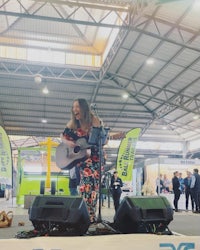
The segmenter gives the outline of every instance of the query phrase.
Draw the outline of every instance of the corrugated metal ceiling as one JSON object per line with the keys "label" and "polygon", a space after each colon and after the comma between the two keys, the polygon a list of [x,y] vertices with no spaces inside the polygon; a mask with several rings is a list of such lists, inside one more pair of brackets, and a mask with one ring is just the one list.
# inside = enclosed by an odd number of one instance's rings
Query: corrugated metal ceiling
{"label": "corrugated metal ceiling", "polygon": [[[97,103],[98,112],[104,122],[111,130],[111,134],[118,134],[139,126],[142,130],[140,140],[175,141],[180,141],[184,144],[192,140],[200,138],[200,119],[194,120],[193,115],[199,115],[200,107],[200,9],[196,0],[162,1],[157,0],[143,1],[66,1],[34,1],[30,0],[18,1],[6,1],[0,0],[0,53],[1,57],[0,66],[0,123],[10,135],[49,136],[58,137],[70,116],[70,110],[73,99],[80,97],[85,98],[91,103]],[[64,63],[72,52],[81,55],[91,55],[93,65],[84,66],[84,61],[77,65]],[[46,62],[42,62],[43,54],[47,53],[65,53],[62,63],[56,63],[58,59],[56,54]],[[30,49],[41,49],[40,60],[29,61],[27,56]],[[41,84],[35,84],[34,77],[39,74],[42,78]],[[41,92],[44,86],[48,86],[49,94],[45,95]],[[102,64],[95,68],[94,58],[98,58]],[[121,97],[125,92],[129,95],[128,100]],[[154,59],[154,64],[148,64],[148,59]],[[40,123],[43,118],[48,119],[46,124]],[[167,126],[166,131],[162,129],[163,125]]]}

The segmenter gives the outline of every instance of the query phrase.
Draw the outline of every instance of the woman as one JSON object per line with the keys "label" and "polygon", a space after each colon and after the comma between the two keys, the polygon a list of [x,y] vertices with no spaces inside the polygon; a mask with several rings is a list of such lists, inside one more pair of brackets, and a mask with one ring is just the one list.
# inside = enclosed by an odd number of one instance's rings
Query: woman
{"label": "woman", "polygon": [[[91,223],[96,222],[96,214],[97,196],[99,189],[99,149],[98,145],[91,146],[91,151],[90,155],[86,155],[86,161],[85,159],[81,161],[76,165],[80,168],[80,193],[85,201],[87,205]],[[71,119],[67,125],[67,129],[70,129],[75,134],[79,137],[84,137],[88,142],[90,132],[92,127],[100,127],[101,125],[100,119],[93,114],[90,110],[88,103],[85,99],[76,99],[73,103],[71,111]],[[62,141],[70,147],[74,148],[76,146],[75,142],[72,138],[65,130],[63,134]]]}
{"label": "woman", "polygon": [[121,178],[118,177],[118,172],[116,171],[114,171],[113,176],[111,178],[111,192],[113,197],[115,212],[116,212],[119,206],[120,202],[121,193],[122,193],[121,187],[123,186],[123,182],[122,182]]}

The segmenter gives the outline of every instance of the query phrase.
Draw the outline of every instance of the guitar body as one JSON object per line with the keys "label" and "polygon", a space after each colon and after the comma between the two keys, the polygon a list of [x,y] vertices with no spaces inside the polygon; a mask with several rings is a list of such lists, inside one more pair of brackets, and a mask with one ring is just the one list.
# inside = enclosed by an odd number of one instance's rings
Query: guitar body
{"label": "guitar body", "polygon": [[87,149],[80,149],[79,146],[78,146],[74,148],[68,147],[67,144],[66,144],[62,142],[62,143],[59,144],[56,149],[56,163],[59,168],[64,170],[65,169],[70,169],[75,166],[78,162],[86,160],[87,156],[86,158]]}
{"label": "guitar body", "polygon": [[76,165],[78,163],[87,159],[87,150],[91,145],[88,144],[86,138],[84,137],[79,137],[70,129],[66,128],[64,132],[64,135],[67,135],[71,137],[75,142],[75,146],[74,148],[70,147],[65,143],[63,142],[58,145],[56,149],[56,163],[58,167],[64,170],[65,169],[70,169]]}

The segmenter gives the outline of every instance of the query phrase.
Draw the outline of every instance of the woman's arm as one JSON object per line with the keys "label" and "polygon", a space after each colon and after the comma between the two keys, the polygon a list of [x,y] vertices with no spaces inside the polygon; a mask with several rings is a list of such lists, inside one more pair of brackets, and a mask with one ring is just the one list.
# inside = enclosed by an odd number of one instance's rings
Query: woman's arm
{"label": "woman's arm", "polygon": [[[71,137],[65,134],[64,133],[64,132],[60,134],[60,139],[61,137],[62,142],[68,145],[68,147],[72,147],[71,148],[75,147],[75,142],[71,139],[73,138],[69,138]],[[71,126],[71,121],[69,121],[66,126],[66,128],[67,128],[71,129],[72,125]]]}
{"label": "woman's arm", "polygon": [[100,120],[97,116],[93,116],[92,119],[92,126],[95,127],[100,127],[102,122]]}

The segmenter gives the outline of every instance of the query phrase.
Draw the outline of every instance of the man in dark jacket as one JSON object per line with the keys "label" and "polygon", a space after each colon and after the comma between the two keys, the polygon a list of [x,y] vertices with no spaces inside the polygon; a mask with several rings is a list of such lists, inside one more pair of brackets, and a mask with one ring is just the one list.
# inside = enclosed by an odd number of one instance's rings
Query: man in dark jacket
{"label": "man in dark jacket", "polygon": [[121,178],[118,177],[118,172],[116,171],[114,171],[113,176],[111,178],[111,183],[110,188],[111,186],[111,192],[113,197],[115,212],[116,212],[119,206],[120,202],[121,193],[122,193],[121,187],[123,186],[123,182],[122,182]]}
{"label": "man in dark jacket", "polygon": [[191,190],[190,186],[191,186],[192,175],[190,171],[187,171],[187,175],[184,179],[184,183],[185,195],[185,203],[186,211],[188,211],[189,199],[190,197],[191,203],[192,211],[194,211],[194,201]]}
{"label": "man in dark jacket", "polygon": [[180,197],[181,192],[180,187],[180,183],[178,177],[179,174],[178,171],[175,171],[174,173],[174,177],[172,179],[172,184],[174,195],[174,201],[173,201],[175,210],[176,212],[180,211],[178,209],[178,201]]}
{"label": "man in dark jacket", "polygon": [[191,189],[192,194],[196,208],[195,213],[199,213],[200,211],[200,175],[198,173],[198,169],[194,169],[193,172],[191,183],[190,187]]}

